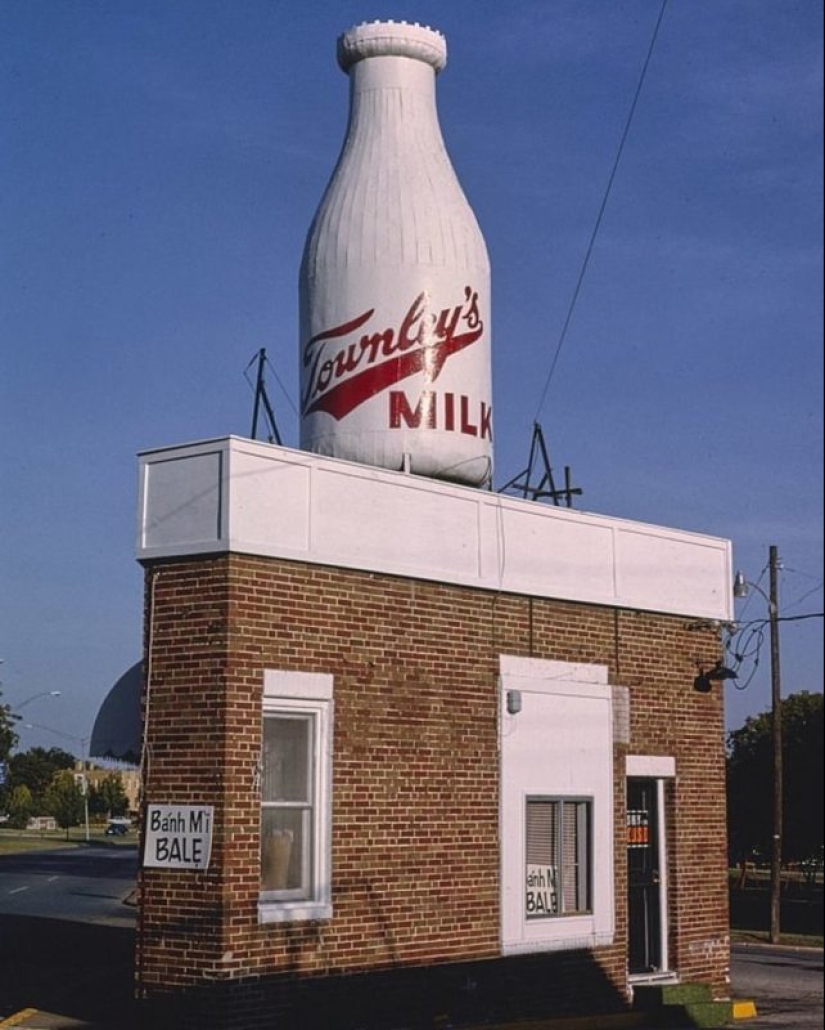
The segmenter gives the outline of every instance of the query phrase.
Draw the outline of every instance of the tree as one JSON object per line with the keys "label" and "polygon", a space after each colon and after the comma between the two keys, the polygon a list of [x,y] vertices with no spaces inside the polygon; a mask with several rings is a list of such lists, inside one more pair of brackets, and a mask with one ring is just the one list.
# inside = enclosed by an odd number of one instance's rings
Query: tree
{"label": "tree", "polygon": [[[823,695],[802,691],[781,700],[783,738],[783,857],[785,861],[804,861],[817,853],[823,844],[823,781],[821,764],[823,749]],[[728,735],[727,787],[730,860],[738,862],[756,855],[767,861],[771,853],[773,826],[773,769],[772,714],[767,712],[747,719],[744,726]]]}
{"label": "tree", "polygon": [[[4,703],[0,703],[0,762],[6,762],[17,743],[18,737],[14,729],[14,725],[16,718],[12,712],[11,707]],[[0,699],[3,695],[0,691]]]}
{"label": "tree", "polygon": [[13,787],[23,785],[29,788],[33,797],[35,806],[39,807],[42,803],[45,793],[57,772],[74,768],[75,757],[60,748],[50,748],[34,747],[25,752],[12,755],[9,761],[9,785]]}
{"label": "tree", "polygon": [[83,794],[71,772],[61,771],[56,774],[44,795],[44,806],[48,814],[53,815],[59,826],[67,830],[67,840],[69,827],[76,825],[80,822],[84,815],[84,801]]}
{"label": "tree", "polygon": [[17,742],[18,737],[14,729],[15,718],[9,706],[0,702],[0,811],[4,811],[7,805],[11,787],[9,780],[8,758]]}
{"label": "tree", "polygon": [[28,787],[22,785],[14,787],[9,790],[7,806],[10,826],[15,829],[25,829],[34,812],[34,804],[31,792]]}

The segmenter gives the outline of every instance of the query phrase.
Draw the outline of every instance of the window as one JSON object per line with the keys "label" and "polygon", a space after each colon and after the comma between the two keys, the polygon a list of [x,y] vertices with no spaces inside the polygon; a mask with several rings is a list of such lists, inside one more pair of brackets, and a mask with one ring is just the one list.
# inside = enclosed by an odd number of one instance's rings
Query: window
{"label": "window", "polygon": [[316,732],[314,715],[266,715],[264,721],[262,770],[262,890],[275,898],[308,900],[313,896],[313,872],[311,859],[314,798],[314,784],[313,739]]}
{"label": "window", "polygon": [[332,677],[308,674],[267,671],[265,679],[260,776],[261,810],[260,864],[261,878],[259,913],[262,922],[327,918],[331,917],[330,876],[331,806],[330,780],[332,725]]}
{"label": "window", "polygon": [[525,916],[529,919],[586,914],[591,911],[591,800],[528,797],[526,801],[525,834],[526,877]]}

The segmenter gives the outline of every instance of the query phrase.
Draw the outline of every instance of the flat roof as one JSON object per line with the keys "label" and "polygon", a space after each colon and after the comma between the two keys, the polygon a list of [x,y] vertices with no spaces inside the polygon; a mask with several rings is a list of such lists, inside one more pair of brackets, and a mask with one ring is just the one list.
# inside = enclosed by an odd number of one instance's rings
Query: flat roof
{"label": "flat roof", "polygon": [[348,462],[240,437],[231,436],[141,452],[139,456],[139,493],[136,555],[139,561],[233,552],[397,575],[532,596],[730,621],[733,617],[731,544],[726,539],[557,507],[483,490]]}

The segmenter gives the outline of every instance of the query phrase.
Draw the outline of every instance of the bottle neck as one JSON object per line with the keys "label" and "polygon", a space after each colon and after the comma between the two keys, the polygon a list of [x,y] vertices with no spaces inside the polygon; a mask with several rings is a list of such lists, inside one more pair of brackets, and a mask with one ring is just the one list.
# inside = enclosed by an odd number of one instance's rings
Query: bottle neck
{"label": "bottle neck", "polygon": [[355,109],[364,94],[376,91],[402,91],[414,96],[418,104],[427,103],[435,110],[435,72],[432,66],[420,60],[401,56],[378,56],[359,61],[349,69],[351,105]]}

